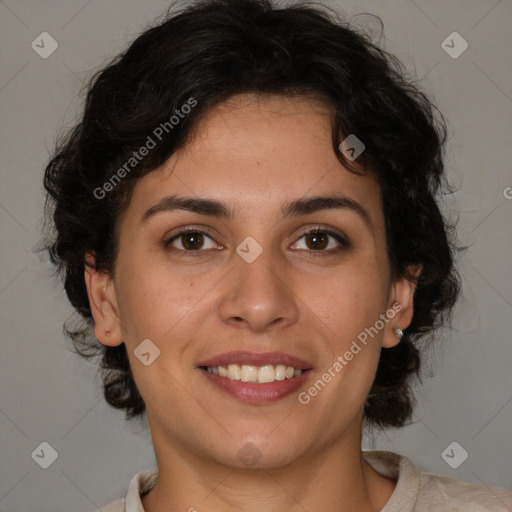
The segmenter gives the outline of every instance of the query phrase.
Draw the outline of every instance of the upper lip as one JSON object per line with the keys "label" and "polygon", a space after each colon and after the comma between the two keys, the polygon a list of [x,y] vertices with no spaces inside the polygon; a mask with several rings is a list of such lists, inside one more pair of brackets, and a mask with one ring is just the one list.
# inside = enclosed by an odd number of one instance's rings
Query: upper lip
{"label": "upper lip", "polygon": [[303,360],[285,353],[279,352],[271,352],[261,353],[246,351],[233,351],[226,353],[220,354],[211,358],[198,363],[198,367],[208,367],[227,366],[230,364],[262,366],[271,364],[274,365],[282,364],[300,370],[312,369],[312,365]]}

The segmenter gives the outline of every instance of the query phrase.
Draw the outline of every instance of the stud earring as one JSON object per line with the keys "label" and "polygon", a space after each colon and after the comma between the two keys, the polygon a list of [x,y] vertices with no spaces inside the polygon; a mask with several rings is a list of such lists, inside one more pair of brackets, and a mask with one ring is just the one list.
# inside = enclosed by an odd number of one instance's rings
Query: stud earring
{"label": "stud earring", "polygon": [[403,333],[402,329],[398,328],[397,327],[394,331],[394,332],[398,339],[402,339],[403,335]]}
{"label": "stud earring", "polygon": [[110,331],[106,331],[106,334],[109,338],[110,334]]}

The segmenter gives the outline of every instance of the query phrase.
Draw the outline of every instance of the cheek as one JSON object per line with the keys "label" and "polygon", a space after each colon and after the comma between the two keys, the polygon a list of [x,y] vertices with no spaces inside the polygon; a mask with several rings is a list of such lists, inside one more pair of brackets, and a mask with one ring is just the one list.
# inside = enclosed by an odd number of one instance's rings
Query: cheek
{"label": "cheek", "polygon": [[178,343],[174,339],[183,331],[190,333],[200,325],[197,316],[207,314],[208,300],[208,292],[218,280],[212,275],[202,275],[200,279],[189,275],[181,269],[167,265],[148,264],[144,265],[134,261],[127,264],[121,264],[116,274],[118,283],[116,287],[118,299],[120,321],[126,337],[125,343],[132,345],[146,338],[154,339],[156,343],[164,345],[173,337],[173,344]]}
{"label": "cheek", "polygon": [[321,279],[308,277],[303,282],[302,286],[306,293],[308,304],[312,310],[320,315],[325,323],[335,334],[340,335],[337,339],[347,341],[348,338],[352,339],[360,332],[374,323],[384,311],[387,303],[387,284],[385,279],[375,266],[354,264],[346,267],[340,267],[335,274]]}

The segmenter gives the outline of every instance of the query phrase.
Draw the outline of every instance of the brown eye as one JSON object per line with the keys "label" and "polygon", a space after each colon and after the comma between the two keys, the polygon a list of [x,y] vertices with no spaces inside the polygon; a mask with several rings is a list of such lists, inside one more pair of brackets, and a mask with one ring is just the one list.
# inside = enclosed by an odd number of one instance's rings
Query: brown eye
{"label": "brown eye", "polygon": [[164,247],[175,252],[189,253],[194,252],[198,253],[203,252],[207,249],[217,249],[219,248],[208,234],[197,230],[186,230],[178,233],[168,240],[164,242]]}
{"label": "brown eye", "polygon": [[350,247],[350,243],[344,235],[320,228],[315,228],[302,234],[298,242],[296,242],[294,248],[313,252],[331,254]]}
{"label": "brown eye", "polygon": [[306,235],[305,240],[306,238],[306,243],[309,249],[314,250],[321,250],[325,249],[328,245],[329,241],[329,237],[324,233],[318,233],[313,233]]}
{"label": "brown eye", "polygon": [[187,250],[197,250],[201,248],[204,243],[204,236],[200,233],[188,233],[181,236],[181,242],[183,247]]}

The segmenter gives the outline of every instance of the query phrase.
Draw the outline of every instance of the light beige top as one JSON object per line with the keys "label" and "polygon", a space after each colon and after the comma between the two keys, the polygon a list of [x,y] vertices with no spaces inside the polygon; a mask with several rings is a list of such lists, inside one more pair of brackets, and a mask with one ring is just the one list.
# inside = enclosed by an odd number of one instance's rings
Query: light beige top
{"label": "light beige top", "polygon": [[[408,458],[392,452],[382,451],[362,451],[363,457],[377,472],[386,477],[396,480],[397,484],[393,493],[381,512],[512,512],[512,492],[500,488],[466,482],[452,478],[421,472],[416,468]],[[156,483],[158,476],[157,467],[138,472],[130,482],[126,497],[115,501],[102,508],[102,512],[145,512],[142,504],[140,495],[149,492]]]}

